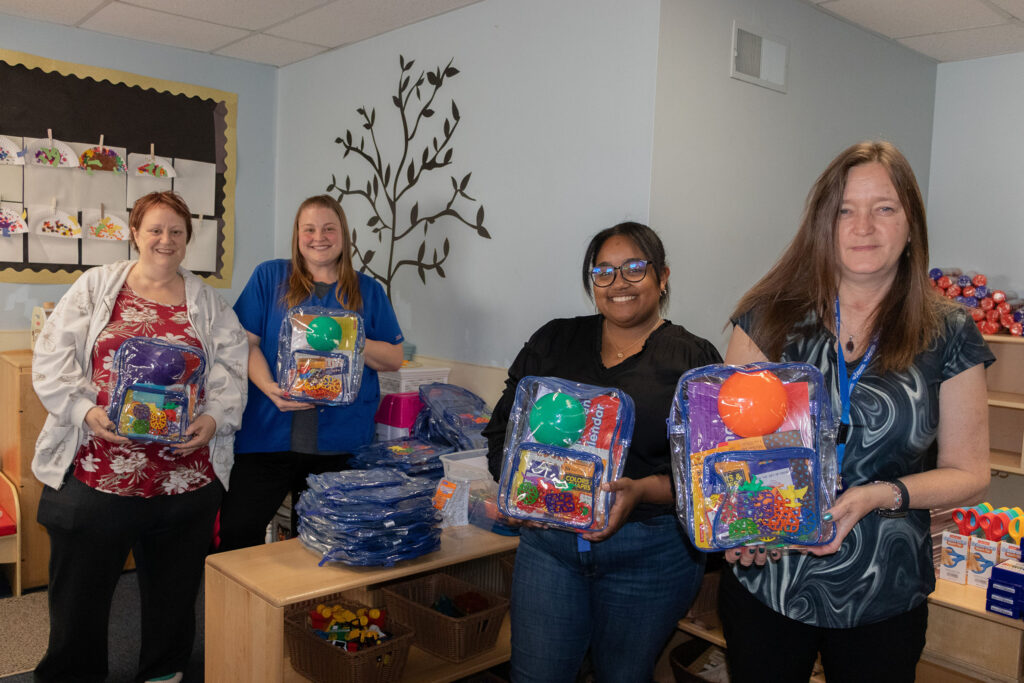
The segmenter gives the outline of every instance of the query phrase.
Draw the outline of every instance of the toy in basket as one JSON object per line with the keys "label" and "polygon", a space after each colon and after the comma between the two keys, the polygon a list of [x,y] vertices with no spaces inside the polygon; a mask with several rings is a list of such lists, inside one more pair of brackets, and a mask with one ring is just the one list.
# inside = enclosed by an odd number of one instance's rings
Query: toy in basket
{"label": "toy in basket", "polygon": [[289,399],[325,405],[346,405],[352,403],[359,393],[363,371],[363,351],[365,343],[365,331],[361,316],[354,312],[316,307],[300,307],[291,308],[283,320],[279,338],[277,365],[278,383]]}
{"label": "toy in basket", "polygon": [[618,389],[597,387],[549,377],[526,376],[520,380],[508,422],[501,479],[499,483],[498,506],[502,513],[513,518],[539,521],[554,526],[582,532],[601,531],[607,526],[607,513],[613,502],[613,494],[599,491],[601,484],[620,478],[632,435],[634,420],[634,407],[631,397]]}
{"label": "toy in basket", "polygon": [[389,618],[381,610],[369,608],[359,603],[347,601],[338,595],[298,603],[288,608],[284,623],[289,658],[293,668],[305,677],[317,682],[350,681],[357,683],[390,683],[401,678],[414,632],[407,626]]}
{"label": "toy in basket", "polygon": [[835,533],[834,523],[823,521],[822,514],[833,504],[840,465],[837,461],[830,400],[818,368],[804,363],[757,363],[746,366],[710,365],[685,372],[678,382],[669,423],[678,516],[698,549],[710,551],[757,543],[820,545],[830,542]]}
{"label": "toy in basket", "polygon": [[115,426],[116,433],[132,439],[165,443],[178,443],[188,440],[185,434],[196,414],[204,381],[205,359],[202,351],[192,346],[146,337],[133,337],[123,342],[114,355],[111,377],[111,400],[108,414]]}

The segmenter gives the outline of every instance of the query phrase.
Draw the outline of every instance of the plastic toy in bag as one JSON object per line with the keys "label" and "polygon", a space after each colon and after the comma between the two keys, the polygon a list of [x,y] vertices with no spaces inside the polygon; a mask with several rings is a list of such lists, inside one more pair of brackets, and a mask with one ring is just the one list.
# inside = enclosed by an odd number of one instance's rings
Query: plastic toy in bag
{"label": "plastic toy in bag", "polygon": [[195,347],[147,337],[134,337],[125,341],[115,352],[111,374],[111,401],[107,412],[115,427],[115,433],[132,439],[165,443],[179,443],[189,440],[184,434],[196,416],[203,384],[206,364],[203,353]]}
{"label": "plastic toy in bag", "polygon": [[292,308],[284,318],[279,336],[277,367],[278,383],[290,400],[335,406],[351,404],[359,393],[363,372],[363,351],[365,343],[365,332],[361,316],[354,312],[309,306]]}
{"label": "plastic toy in bag", "polygon": [[631,397],[618,389],[597,387],[555,378],[527,376],[520,380],[509,419],[504,449],[504,458],[498,494],[498,509],[508,517],[542,522],[552,526],[583,532],[599,532],[607,527],[607,514],[615,500],[613,494],[600,491],[600,485],[621,477],[634,426],[634,407]]}
{"label": "plastic toy in bag", "polygon": [[823,545],[834,539],[835,526],[821,517],[834,502],[838,473],[830,398],[818,368],[805,363],[757,363],[745,366],[710,365],[684,372],[677,385],[669,424],[677,514],[697,548],[709,552],[748,544]]}

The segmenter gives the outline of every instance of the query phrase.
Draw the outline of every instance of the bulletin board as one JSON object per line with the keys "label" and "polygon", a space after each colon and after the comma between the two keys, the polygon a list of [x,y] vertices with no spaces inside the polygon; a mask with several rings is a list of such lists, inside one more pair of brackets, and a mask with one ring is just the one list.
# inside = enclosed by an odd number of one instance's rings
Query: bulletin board
{"label": "bulletin board", "polygon": [[66,62],[0,49],[0,282],[70,283],[89,267],[132,257],[126,234],[128,213],[136,198],[155,190],[173,190],[181,195],[192,211],[193,233],[183,265],[216,287],[231,287],[233,256],[237,93]]}

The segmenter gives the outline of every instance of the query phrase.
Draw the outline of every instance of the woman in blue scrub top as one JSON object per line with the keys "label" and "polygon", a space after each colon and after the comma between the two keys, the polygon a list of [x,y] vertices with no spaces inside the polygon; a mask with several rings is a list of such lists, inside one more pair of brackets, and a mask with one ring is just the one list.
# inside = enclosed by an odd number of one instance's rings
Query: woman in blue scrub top
{"label": "woman in blue scrub top", "polygon": [[[401,365],[403,336],[389,300],[379,282],[353,269],[349,228],[341,205],[327,194],[304,199],[296,214],[292,238],[292,258],[263,262],[256,269],[233,307],[249,338],[249,399],[235,443],[235,461],[221,511],[220,550],[229,550],[263,543],[266,528],[287,493],[303,491],[308,474],[344,470],[350,454],[373,439],[373,417],[379,401],[378,371],[394,371]],[[363,378],[356,402],[345,406],[320,406],[286,399],[275,375],[280,327],[288,309],[299,305],[351,310],[363,316],[366,337]]]}

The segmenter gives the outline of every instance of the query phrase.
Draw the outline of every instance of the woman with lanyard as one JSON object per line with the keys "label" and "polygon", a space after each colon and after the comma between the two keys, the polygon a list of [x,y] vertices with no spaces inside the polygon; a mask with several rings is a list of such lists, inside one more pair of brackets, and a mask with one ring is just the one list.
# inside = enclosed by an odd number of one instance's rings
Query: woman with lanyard
{"label": "woman with lanyard", "polygon": [[[294,496],[305,488],[306,475],[344,469],[350,454],[373,439],[373,418],[379,399],[378,371],[397,370],[402,360],[402,334],[390,303],[382,287],[370,277],[356,271],[352,266],[350,234],[341,204],[327,194],[304,199],[297,211],[293,225],[292,258],[268,261],[258,265],[233,307],[249,338],[249,400],[235,444],[236,459],[231,474],[231,488],[221,508],[220,550],[229,550],[263,543],[266,527],[290,490]],[[281,324],[289,309],[300,304],[360,312],[366,331],[363,374],[359,394],[352,405],[326,407],[287,399],[278,384],[275,372]]]}
{"label": "woman with lanyard", "polygon": [[994,359],[965,309],[934,294],[927,281],[928,253],[924,204],[914,174],[904,156],[888,142],[864,142],[848,148],[833,160],[811,189],[798,234],[774,267],[739,302],[725,362],[738,365],[765,360],[807,362],[819,368],[832,392],[833,412],[841,417],[836,429],[843,490],[825,517],[834,520],[837,534],[830,544],[791,551],[753,547],[727,550],[724,557],[735,566],[723,573],[719,602],[732,681],[807,681],[819,651],[828,681],[911,681],[925,641],[928,595],[934,588],[929,509],[974,501],[985,491],[989,478],[985,367]]}

